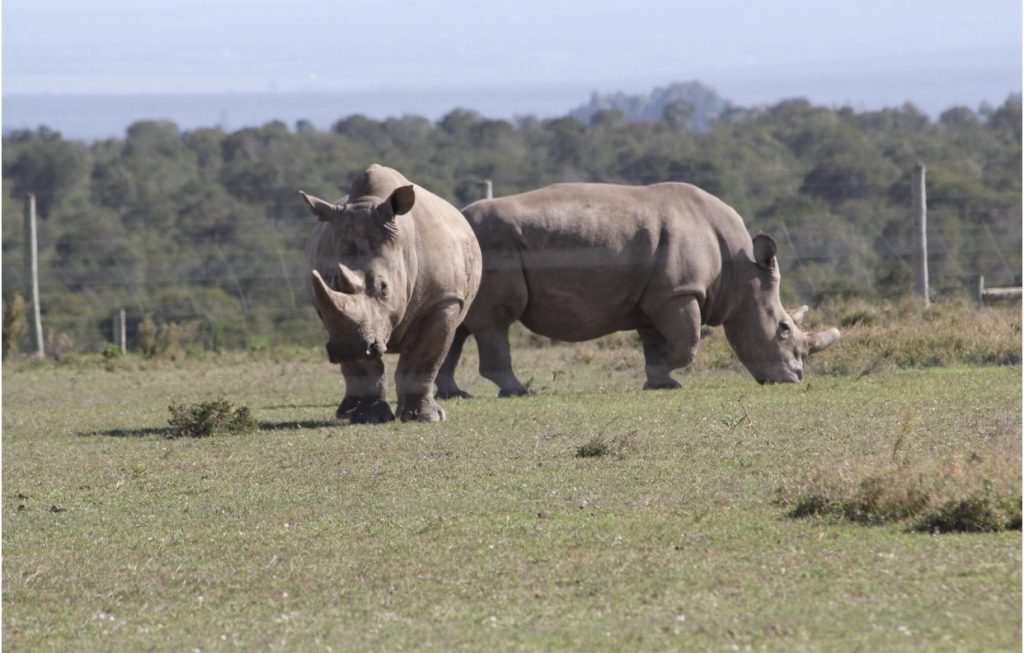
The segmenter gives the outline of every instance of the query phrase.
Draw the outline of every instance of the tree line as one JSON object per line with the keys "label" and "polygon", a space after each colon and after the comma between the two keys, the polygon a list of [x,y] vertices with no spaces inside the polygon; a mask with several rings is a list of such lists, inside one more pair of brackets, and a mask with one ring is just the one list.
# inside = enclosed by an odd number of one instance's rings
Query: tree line
{"label": "tree line", "polygon": [[230,132],[213,127],[185,131],[166,121],[137,121],[122,138],[86,143],[69,140],[47,127],[3,136],[3,298],[7,311],[24,287],[23,202],[30,192],[37,198],[43,321],[53,348],[96,351],[111,339],[110,315],[122,306],[130,312],[129,339],[138,338],[141,329],[168,347],[225,348],[317,343],[323,336],[306,298],[301,265],[303,245],[313,223],[296,192],[300,188],[326,198],[342,197],[353,177],[374,161],[390,166],[459,207],[482,197],[482,179],[493,180],[495,195],[511,194],[566,180],[642,184],[672,180],[694,183],[736,207],[752,232],[764,231],[777,237],[783,266],[785,300],[816,302],[843,297],[894,298],[912,291],[913,223],[910,207],[911,170],[918,162],[926,164],[933,289],[937,294],[966,294],[973,274],[1019,284],[1021,261],[1021,99],[1016,94],[997,107],[951,108],[933,120],[912,105],[873,111],[821,107],[799,98],[756,109],[730,107],[704,131],[692,130],[693,107],[679,101],[666,107],[660,120],[633,124],[617,111],[598,111],[588,123],[573,117],[497,120],[457,108],[435,122],[414,115],[380,120],[350,114],[323,131],[302,120],[291,126],[278,121]]}

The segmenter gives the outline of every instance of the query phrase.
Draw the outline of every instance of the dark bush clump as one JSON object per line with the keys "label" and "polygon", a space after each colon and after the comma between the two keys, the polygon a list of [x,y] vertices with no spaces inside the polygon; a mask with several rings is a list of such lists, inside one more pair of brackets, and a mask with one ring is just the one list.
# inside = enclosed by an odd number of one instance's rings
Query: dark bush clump
{"label": "dark bush clump", "polygon": [[577,447],[576,454],[577,458],[600,457],[610,453],[610,447],[601,437],[595,437],[586,443]]}
{"label": "dark bush clump", "polygon": [[807,477],[787,480],[777,493],[776,503],[787,508],[789,517],[800,518],[817,515],[871,525],[905,522],[910,530],[937,533],[962,532],[994,532],[1021,529],[1021,490],[1019,436],[1009,430],[1003,437],[1006,443],[998,441],[985,454],[930,453],[915,461],[900,459],[898,442],[889,460],[864,460],[857,466],[840,463],[826,464],[812,471]]}
{"label": "dark bush clump", "polygon": [[167,437],[171,438],[190,437],[208,437],[220,433],[235,433],[255,430],[257,425],[248,408],[244,406],[233,409],[230,403],[223,399],[193,404],[172,404],[169,408],[171,415],[169,423],[172,428]]}
{"label": "dark bush clump", "polygon": [[994,532],[1004,530],[1021,530],[1021,503],[1013,497],[999,496],[988,490],[975,492],[964,498],[949,500],[922,516],[915,524],[915,530],[931,532]]}

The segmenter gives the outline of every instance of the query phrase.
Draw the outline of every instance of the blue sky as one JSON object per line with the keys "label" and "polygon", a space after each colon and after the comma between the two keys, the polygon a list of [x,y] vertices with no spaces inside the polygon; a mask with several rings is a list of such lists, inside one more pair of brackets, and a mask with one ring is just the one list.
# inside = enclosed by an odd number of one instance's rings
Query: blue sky
{"label": "blue sky", "polygon": [[700,80],[739,104],[761,104],[799,95],[826,104],[871,108],[911,101],[927,109],[959,104],[998,103],[1021,88],[1021,8],[1019,0],[839,0],[709,1],[651,0],[572,2],[553,0],[414,2],[399,0],[333,2],[322,0],[181,0],[156,3],[115,0],[9,0],[3,3],[3,94],[70,93],[366,92],[447,88],[522,89],[523,93],[579,89],[581,102],[591,90],[639,92],[674,81]]}

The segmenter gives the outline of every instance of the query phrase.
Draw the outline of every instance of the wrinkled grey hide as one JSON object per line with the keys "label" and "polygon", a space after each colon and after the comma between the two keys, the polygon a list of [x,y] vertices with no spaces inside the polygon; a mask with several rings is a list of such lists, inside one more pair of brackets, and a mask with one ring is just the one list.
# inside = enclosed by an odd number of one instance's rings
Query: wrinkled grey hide
{"label": "wrinkled grey hide", "polygon": [[435,403],[432,385],[457,328],[477,292],[481,276],[481,254],[475,237],[460,212],[441,198],[412,183],[395,170],[374,164],[355,180],[348,195],[335,205],[299,191],[318,220],[306,248],[306,265],[311,299],[328,333],[327,351],[329,360],[340,365],[346,388],[336,415],[356,423],[392,421],[395,417],[387,401],[382,356],[385,352],[400,354],[395,376],[398,395],[397,415],[401,420],[444,421],[446,413]]}
{"label": "wrinkled grey hide", "polygon": [[701,324],[722,325],[736,354],[759,383],[800,381],[805,357],[832,344],[840,335],[837,329],[809,335],[797,327],[807,307],[788,315],[780,303],[776,243],[766,234],[751,238],[740,216],[721,200],[687,183],[664,183],[643,187],[571,183],[559,184],[518,195],[476,202],[462,210],[480,242],[484,258],[484,274],[480,291],[457,335],[438,377],[438,397],[465,396],[452,377],[466,336],[476,336],[480,353],[480,373],[498,385],[501,397],[528,392],[512,371],[507,330],[517,319],[536,334],[567,341],[584,341],[622,330],[638,330],[646,361],[646,389],[680,387],[669,372],[689,364],[698,348]]}

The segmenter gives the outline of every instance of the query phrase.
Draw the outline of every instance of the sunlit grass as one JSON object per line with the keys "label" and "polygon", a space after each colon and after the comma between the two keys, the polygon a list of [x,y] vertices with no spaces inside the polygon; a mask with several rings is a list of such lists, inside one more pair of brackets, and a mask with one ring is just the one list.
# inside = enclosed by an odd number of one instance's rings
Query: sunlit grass
{"label": "sunlit grass", "polygon": [[[993,464],[1018,473],[1021,387],[1020,366],[952,367],[900,370],[884,364],[867,374],[833,375],[817,369],[800,385],[758,387],[745,372],[699,368],[677,373],[682,390],[644,392],[640,348],[599,343],[516,350],[517,369],[538,395],[498,400],[494,386],[477,374],[473,342],[456,377],[478,399],[447,401],[448,423],[346,426],[331,419],[343,388],[338,370],[318,356],[233,355],[181,361],[121,361],[109,370],[97,365],[6,366],[3,387],[3,645],[12,650],[583,650],[1020,650],[1021,531],[934,534],[939,525],[916,531],[917,516],[870,526],[832,515],[790,519],[791,505],[778,505],[779,488],[804,489],[817,469],[856,483],[883,472],[912,471],[949,484],[962,472],[963,489],[932,503],[945,522],[988,513],[974,505]],[[212,396],[250,409],[259,428],[246,434],[168,440],[168,405],[207,402]],[[604,443],[605,455],[578,458],[580,446]]]}

